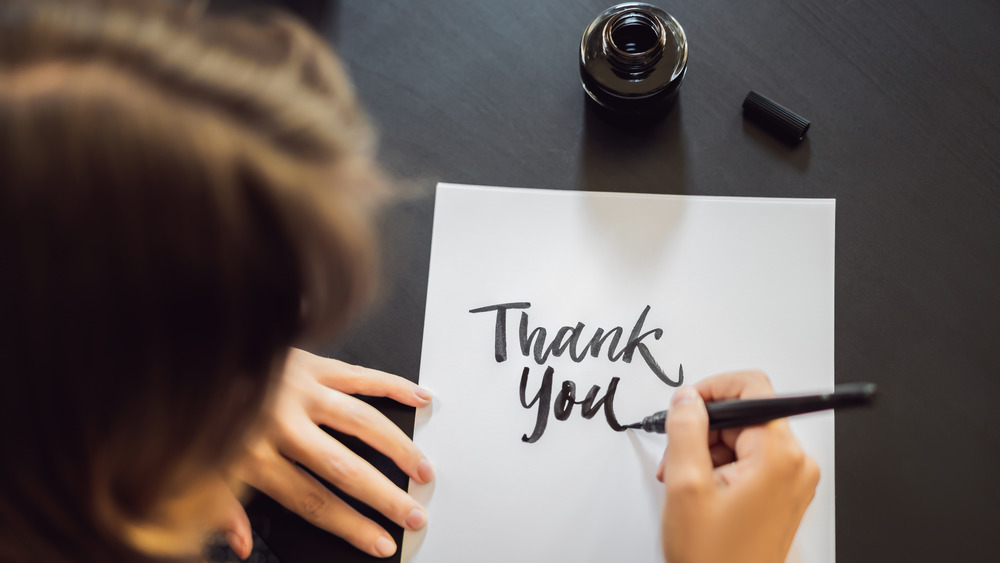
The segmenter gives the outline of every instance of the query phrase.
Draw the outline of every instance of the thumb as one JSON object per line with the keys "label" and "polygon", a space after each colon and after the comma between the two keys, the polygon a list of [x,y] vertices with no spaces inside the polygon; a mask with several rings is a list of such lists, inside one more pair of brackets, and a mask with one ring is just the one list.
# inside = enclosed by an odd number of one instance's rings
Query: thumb
{"label": "thumb", "polygon": [[220,532],[224,535],[230,547],[240,559],[244,560],[248,558],[252,552],[253,542],[250,523],[243,507],[235,495],[230,492],[225,501],[228,505],[226,509],[226,516]]}
{"label": "thumb", "polygon": [[663,475],[665,483],[669,486],[696,486],[712,483],[713,464],[708,446],[708,415],[702,398],[697,389],[690,387],[681,387],[672,398],[666,422],[668,441],[663,464]]}

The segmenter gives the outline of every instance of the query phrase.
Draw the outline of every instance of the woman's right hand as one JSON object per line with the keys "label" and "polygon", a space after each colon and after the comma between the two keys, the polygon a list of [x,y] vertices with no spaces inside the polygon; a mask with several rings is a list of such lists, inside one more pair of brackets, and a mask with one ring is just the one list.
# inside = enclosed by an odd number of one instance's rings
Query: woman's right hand
{"label": "woman's right hand", "polygon": [[663,548],[667,563],[784,563],[802,516],[813,497],[819,478],[818,465],[804,453],[784,418],[758,426],[709,431],[705,402],[739,398],[761,398],[775,395],[768,379],[762,372],[747,371],[722,374],[705,380],[692,387],[679,388],[672,398],[667,421],[668,444],[658,475],[666,490],[662,527]]}

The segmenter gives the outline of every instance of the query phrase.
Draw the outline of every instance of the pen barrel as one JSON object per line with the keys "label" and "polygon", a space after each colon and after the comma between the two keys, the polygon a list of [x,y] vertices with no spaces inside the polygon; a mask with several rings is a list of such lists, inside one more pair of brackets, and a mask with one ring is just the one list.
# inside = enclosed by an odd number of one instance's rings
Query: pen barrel
{"label": "pen barrel", "polygon": [[869,404],[874,398],[874,384],[845,384],[835,387],[835,392],[825,394],[754,399],[733,400],[708,403],[706,407],[709,415],[709,429],[717,429],[762,424],[779,418],[831,409]]}
{"label": "pen barrel", "polygon": [[[871,383],[851,383],[837,385],[832,393],[798,396],[787,396],[756,399],[739,399],[707,403],[706,407],[709,417],[709,430],[755,425],[790,416],[831,409],[869,405],[876,399],[876,385]],[[639,424],[630,427],[637,427],[647,432],[664,433],[667,411],[660,411],[643,419]]]}

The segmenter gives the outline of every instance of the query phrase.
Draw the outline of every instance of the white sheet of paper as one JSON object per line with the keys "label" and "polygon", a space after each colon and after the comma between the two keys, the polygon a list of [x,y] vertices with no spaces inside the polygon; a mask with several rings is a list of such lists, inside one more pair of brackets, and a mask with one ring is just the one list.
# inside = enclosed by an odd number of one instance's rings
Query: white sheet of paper
{"label": "white sheet of paper", "polygon": [[[530,403],[540,389],[545,369],[553,368],[552,401],[568,379],[576,384],[576,401],[583,401],[592,385],[600,386],[596,399],[604,397],[613,378],[619,378],[613,404],[617,420],[625,425],[666,407],[675,388],[660,379],[635,344],[631,362],[609,359],[607,340],[597,358],[588,355],[578,363],[567,353],[547,357],[542,365],[522,353],[518,330],[522,312],[528,315],[528,332],[544,326],[547,346],[560,328],[583,322],[577,356],[599,327],[606,333],[622,326],[621,353],[644,308],[650,307],[640,331],[663,330],[639,340],[669,379],[676,380],[682,364],[685,384],[733,369],[758,368],[768,372],[778,393],[826,391],[834,384],[834,270],[835,204],[833,200],[646,195],[438,185],[419,383],[435,393],[432,405],[417,410],[414,440],[436,467],[436,480],[427,486],[410,482],[409,492],[428,509],[429,523],[423,531],[405,533],[401,560],[414,563],[661,562],[660,519],[663,492],[655,475],[667,438],[662,435],[612,431],[603,410],[586,420],[577,404],[562,421],[550,411],[543,434],[532,444],[521,439],[535,430],[539,402],[529,409],[522,406],[518,385],[527,366],[526,402]],[[834,474],[834,416],[829,412],[792,418],[792,428],[823,473],[819,488],[800,528],[789,561],[832,563],[835,559]],[[496,361],[496,312],[469,313],[473,309],[514,302],[530,303],[530,308],[506,311],[506,360]]]}

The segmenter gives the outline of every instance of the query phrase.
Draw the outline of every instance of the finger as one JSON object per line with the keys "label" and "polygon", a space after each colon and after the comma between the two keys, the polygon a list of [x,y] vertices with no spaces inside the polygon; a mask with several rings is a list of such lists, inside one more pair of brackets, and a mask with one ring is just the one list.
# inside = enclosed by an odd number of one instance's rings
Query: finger
{"label": "finger", "polygon": [[807,456],[806,462],[803,470],[801,484],[803,488],[802,498],[804,502],[801,512],[803,513],[815,496],[816,489],[819,483],[821,476],[819,466],[813,458]]}
{"label": "finger", "polygon": [[731,486],[738,481],[745,468],[745,462],[734,460],[733,462],[719,466],[715,471],[716,481],[721,484],[727,486]]}
{"label": "finger", "polygon": [[[730,448],[720,442],[720,430],[710,430],[708,434],[708,444],[713,463],[716,466],[733,461],[729,457],[736,457]],[[663,472],[667,456],[666,451],[659,464],[656,475],[658,481],[663,482]]]}
{"label": "finger", "polygon": [[709,449],[713,465],[715,468],[731,463],[736,460],[736,454],[730,447],[724,444],[716,444],[709,447]]}
{"label": "finger", "polygon": [[[774,396],[773,388],[767,375],[757,370],[746,370],[725,373],[710,377],[694,385],[708,402],[731,399],[763,398]],[[743,459],[761,449],[761,441],[768,441],[775,438],[786,439],[791,436],[785,419],[765,425],[771,429],[767,432],[761,432],[761,427],[723,429],[720,434],[720,441],[734,451],[738,459]]]}
{"label": "finger", "polygon": [[291,449],[282,453],[300,463],[347,494],[372,507],[402,527],[412,530],[421,529],[427,522],[426,512],[416,501],[368,462],[316,426],[310,426],[304,432],[303,439],[287,446]]}
{"label": "finger", "polygon": [[320,400],[321,412],[314,415],[315,421],[341,432],[357,437],[388,457],[409,476],[419,483],[426,483],[432,481],[434,474],[433,466],[405,433],[377,409],[359,399],[330,389]]}
{"label": "finger", "polygon": [[237,498],[230,492],[225,499],[226,507],[226,516],[221,530],[231,548],[241,560],[247,559],[252,551],[253,542],[250,522],[243,507]]}
{"label": "finger", "polygon": [[430,403],[432,396],[430,392],[402,377],[376,370],[310,354],[306,352],[298,351],[299,354],[308,354],[309,357],[303,358],[315,372],[317,380],[326,386],[348,394],[357,394],[378,397],[387,397],[409,406],[420,407]]}
{"label": "finger", "polygon": [[770,380],[763,372],[755,370],[747,370],[720,374],[704,379],[695,385],[706,402],[730,399],[743,398],[756,398],[773,396],[774,392]]}
{"label": "finger", "polygon": [[784,503],[789,511],[787,515],[790,524],[784,527],[785,531],[781,543],[783,553],[787,553],[794,539],[795,534],[804,514],[815,494],[815,489],[819,479],[819,470],[814,460],[804,455],[794,464],[797,468],[794,475],[784,479],[782,483],[786,488],[786,494],[790,496],[790,502]]}
{"label": "finger", "polygon": [[721,440],[720,435],[721,430],[710,430],[708,434],[708,442],[709,446],[711,446],[720,443]]}
{"label": "finger", "polygon": [[735,428],[728,428],[720,430],[719,438],[720,442],[734,451],[735,449],[737,441],[744,428],[737,427]]}
{"label": "finger", "polygon": [[711,484],[713,464],[707,443],[708,429],[708,416],[702,398],[697,389],[690,387],[683,387],[674,394],[668,413],[666,424],[668,442],[665,456],[663,477],[668,489],[668,497],[671,490],[697,492]]}
{"label": "finger", "polygon": [[792,502],[785,503],[791,513],[787,515],[791,520],[791,525],[785,526],[785,532],[781,542],[782,552],[787,553],[791,546],[797,529],[809,505],[814,497],[816,487],[819,481],[820,475],[818,466],[814,460],[803,453],[802,457],[794,456],[795,461],[792,465],[797,468],[794,472],[794,476],[786,479],[783,482],[787,488],[787,494],[791,495]]}
{"label": "finger", "polygon": [[286,459],[277,456],[268,463],[268,471],[257,472],[258,481],[249,483],[278,502],[314,525],[344,539],[360,550],[377,557],[388,557],[396,553],[396,545],[389,534],[379,525],[359,513],[306,472]]}

